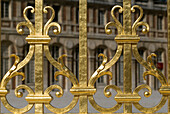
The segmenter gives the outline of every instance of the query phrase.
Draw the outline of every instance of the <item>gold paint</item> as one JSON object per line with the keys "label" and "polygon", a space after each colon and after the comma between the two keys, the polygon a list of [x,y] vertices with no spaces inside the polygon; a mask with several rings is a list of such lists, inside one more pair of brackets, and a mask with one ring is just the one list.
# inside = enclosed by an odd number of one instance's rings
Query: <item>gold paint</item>
{"label": "gold paint", "polygon": [[[87,66],[88,68],[87,63],[87,58],[88,60],[87,55],[87,0],[79,0],[79,66],[82,66],[80,67],[79,68],[79,86],[82,88],[87,88]],[[87,95],[83,95],[81,96],[80,94],[79,99],[79,112],[82,113],[87,113],[88,111],[88,99]]]}
{"label": "gold paint", "polygon": [[[54,113],[65,113],[69,111],[74,108],[79,100],[79,113],[88,113],[88,100],[93,107],[98,111],[102,113],[110,113],[115,112],[120,109],[123,104],[124,106],[124,113],[132,113],[132,103],[140,111],[146,113],[152,113],[157,111],[162,108],[168,99],[170,102],[170,76],[168,76],[168,82],[165,76],[153,65],[152,57],[157,55],[153,54],[149,55],[146,62],[139,54],[137,47],[137,43],[140,41],[140,37],[138,36],[136,31],[138,26],[142,25],[146,27],[142,30],[143,34],[149,31],[149,25],[144,22],[140,22],[143,15],[143,10],[140,6],[136,5],[131,7],[131,0],[123,0],[123,7],[118,5],[114,6],[111,11],[111,15],[115,21],[107,23],[105,27],[105,32],[110,35],[113,31],[108,27],[113,26],[117,27],[118,33],[115,39],[117,43],[117,49],[116,53],[113,58],[109,62],[104,54],[99,54],[99,57],[103,57],[103,61],[99,67],[92,75],[88,81],[87,78],[87,13],[87,0],[79,0],[79,24],[80,22],[79,29],[79,82],[75,75],[71,71],[64,63],[63,58],[67,56],[65,55],[60,56],[57,61],[51,56],[48,43],[52,40],[48,34],[50,27],[54,26],[55,28],[53,31],[55,35],[61,33],[61,28],[59,24],[53,21],[55,14],[54,9],[50,6],[43,7],[43,0],[35,0],[35,9],[31,6],[26,7],[23,12],[23,15],[26,21],[27,22],[22,22],[17,25],[16,29],[19,34],[23,34],[24,32],[21,26],[27,26],[31,34],[26,37],[26,40],[30,45],[29,51],[27,55],[24,60],[20,62],[19,57],[14,54],[10,56],[15,58],[13,65],[10,69],[4,76],[0,84],[0,98],[2,102],[6,109],[15,114],[25,113],[32,109],[35,104],[35,113],[40,114],[44,113],[44,105],[49,110]],[[123,52],[124,60],[124,85],[123,92],[117,85],[107,85],[104,89],[104,95],[109,98],[113,94],[108,90],[113,89],[118,93],[114,98],[118,104],[110,108],[104,108],[98,105],[95,100],[93,95],[95,95],[96,91],[94,85],[98,78],[102,76],[108,75],[112,81],[112,74],[109,70],[118,60]],[[151,88],[147,85],[144,84],[137,87],[132,92],[132,77],[131,72],[132,58],[132,54],[139,63],[144,66],[148,70],[143,73],[144,80],[147,75],[151,75],[156,77],[160,81],[161,85],[159,91],[162,96],[161,100],[156,106],[149,108],[144,107],[138,103],[141,99],[141,96],[138,94],[141,89],[147,89],[148,91],[144,92],[144,97],[150,97],[152,93]],[[59,108],[55,107],[50,104],[53,99],[50,93],[54,88],[60,90],[56,92],[56,97],[62,97],[64,93],[63,89],[57,85],[50,85],[44,92],[43,85],[43,62],[44,62],[43,58],[44,54],[47,59],[54,67],[58,69],[54,75],[54,76],[57,81],[57,76],[61,75],[67,77],[71,82],[74,86],[69,91],[74,95],[73,99],[69,105],[63,108]],[[28,105],[21,109],[15,108],[8,103],[6,96],[9,92],[6,88],[7,84],[11,78],[19,75],[22,76],[22,80],[26,79],[24,73],[18,71],[21,69],[30,61],[35,53],[35,91],[26,85],[19,85],[15,90],[15,96],[19,98],[23,96],[23,93],[18,90],[24,89],[29,92],[25,99],[28,103]],[[27,10],[30,9],[32,11],[27,13],[35,13],[35,28],[26,15]],[[135,13],[136,8],[141,12],[137,20],[131,25],[131,12]],[[52,12],[51,18],[49,19],[45,25],[43,25],[43,13],[48,13],[47,9],[51,10]],[[123,13],[123,25],[119,22],[114,14],[115,9],[119,9],[119,13]],[[168,39],[168,48],[170,48],[170,43]],[[168,0],[168,9],[170,3]],[[168,12],[168,20],[170,16]],[[168,108],[169,113],[170,112],[170,108]],[[167,26],[170,27],[170,24]]]}

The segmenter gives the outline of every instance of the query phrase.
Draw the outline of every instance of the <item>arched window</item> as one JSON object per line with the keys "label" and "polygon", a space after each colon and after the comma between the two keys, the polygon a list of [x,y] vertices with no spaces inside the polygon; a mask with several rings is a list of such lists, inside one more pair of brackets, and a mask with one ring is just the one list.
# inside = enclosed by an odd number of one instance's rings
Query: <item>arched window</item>
{"label": "arched window", "polygon": [[2,41],[1,52],[1,58],[2,56],[1,61],[1,80],[3,76],[7,73],[11,66],[10,62],[11,63],[12,62],[10,58],[9,58],[13,51],[12,48],[13,50],[12,45],[12,43],[7,41],[6,43],[6,41]]}
{"label": "arched window", "polygon": [[[159,70],[164,74],[163,72],[164,70],[163,65],[164,67],[164,54],[163,49],[160,49],[158,50],[154,53],[158,56],[156,57],[154,57],[154,61],[155,65],[158,69]],[[154,88],[155,90],[161,87],[159,86],[161,85],[159,80],[155,77],[154,78]]]}
{"label": "arched window", "polygon": [[[64,84],[62,84],[66,82],[64,80],[65,78],[64,77],[60,75],[58,76],[57,77],[57,81],[55,78],[55,72],[59,70],[56,68],[51,64],[50,64],[49,60],[47,64],[48,68],[48,71],[47,69],[48,75],[48,86],[53,85],[57,85],[55,84],[59,85],[64,88]],[[58,59],[62,54],[63,56],[63,48],[61,44],[53,44],[51,45],[50,46],[50,52],[52,57],[57,61],[58,61]]]}
{"label": "arched window", "polygon": [[53,7],[55,11],[55,17],[53,21],[56,22],[60,21],[59,20],[59,16],[60,6],[58,5],[53,5]]}
{"label": "arched window", "polygon": [[[59,46],[54,44],[54,45],[51,46],[51,54],[53,58],[57,61],[57,60],[59,56]],[[58,72],[58,69],[53,66],[52,67],[52,72],[51,70],[52,80],[52,84],[56,84],[58,81],[59,80],[55,80],[54,75],[57,70]],[[57,78],[58,78],[58,77],[57,76]]]}
{"label": "arched window", "polygon": [[105,11],[103,10],[99,10],[98,13],[98,25],[104,25],[105,23]]}
{"label": "arched window", "polygon": [[1,3],[1,18],[9,18],[9,4],[10,4],[8,0],[3,0]]}
{"label": "arched window", "polygon": [[[14,62],[14,58],[10,58],[11,53],[12,54],[16,54],[15,53],[14,47],[12,43],[8,41],[2,41],[1,50],[1,80],[3,77],[9,70],[12,66],[12,65]],[[10,88],[15,89],[15,83],[16,85],[15,80],[16,82],[15,78],[16,77],[12,78],[8,84],[7,88],[9,89]]]}
{"label": "arched window", "polygon": [[[144,71],[144,67],[139,63],[137,63],[137,83],[140,84],[144,83],[143,76]],[[139,49],[139,53],[142,58],[144,59],[144,49]]]}
{"label": "arched window", "polygon": [[77,79],[79,80],[79,45],[77,45],[73,50],[73,64],[72,65],[74,66],[72,66],[74,74],[75,74]]}

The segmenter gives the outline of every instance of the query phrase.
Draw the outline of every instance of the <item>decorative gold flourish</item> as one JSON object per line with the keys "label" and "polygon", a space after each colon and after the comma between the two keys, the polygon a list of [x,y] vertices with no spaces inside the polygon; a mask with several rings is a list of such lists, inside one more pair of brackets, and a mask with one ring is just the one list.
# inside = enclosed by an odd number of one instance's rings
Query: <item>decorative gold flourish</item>
{"label": "decorative gold flourish", "polygon": [[17,68],[17,64],[18,64],[20,60],[19,61],[19,57],[14,54],[13,54],[9,57],[15,57],[15,60],[13,65],[10,69],[5,75],[2,80],[1,84],[1,88],[5,88],[10,79],[15,76],[19,75],[23,76],[23,81],[25,78],[25,77],[24,73],[20,72],[14,72],[13,74],[13,71]]}
{"label": "decorative gold flourish", "polygon": [[111,34],[112,32],[112,30],[108,28],[111,26],[115,26],[116,27],[118,31],[118,35],[124,34],[123,33],[123,28],[121,24],[117,19],[114,14],[115,9],[119,8],[119,13],[122,13],[123,12],[123,8],[121,6],[117,5],[113,7],[111,11],[112,18],[114,19],[114,22],[108,22],[110,23],[106,24],[105,28],[105,31],[107,34]]}
{"label": "decorative gold flourish", "polygon": [[[50,63],[60,71],[56,71],[55,74],[55,79],[57,79],[56,77],[59,75],[65,76],[69,78],[73,85],[73,87],[78,87],[79,85],[78,80],[77,80],[75,75],[66,67],[63,61],[63,57],[66,57],[66,55],[62,55],[62,56],[58,58],[58,61],[54,60],[55,59],[51,56],[48,45],[44,45],[44,49],[45,55]],[[75,95],[74,96],[74,97],[72,101],[67,107],[63,108],[58,108],[54,107],[50,104],[48,104],[46,103],[45,105],[47,108],[48,109],[52,112],[56,113],[60,113],[63,112],[61,113],[67,112],[74,108],[78,101],[79,97]],[[50,86],[50,87],[46,89],[45,94],[49,94],[51,90],[56,88],[60,90],[60,92],[57,92],[56,95],[57,97],[61,97],[63,95],[63,91],[62,88],[57,85],[54,85]]]}
{"label": "decorative gold flourish", "polygon": [[[134,44],[132,46],[133,54],[137,61],[147,69],[149,71],[144,72],[144,74],[143,75],[145,80],[146,80],[145,76],[150,75],[155,76],[158,80],[159,78],[159,80],[162,85],[163,86],[167,86],[167,84],[168,86],[167,81],[165,77],[155,66],[152,60],[153,55],[154,56],[156,57],[156,54],[153,54],[152,52],[152,54],[148,56],[147,61],[147,62],[141,57],[138,51],[137,46],[138,45]],[[150,108],[147,108],[142,106],[138,103],[134,103],[134,106],[139,110],[142,112],[147,113],[152,113],[156,111],[157,111],[163,107],[166,102],[167,98],[167,96],[163,95],[161,100],[159,104],[154,107]],[[151,94],[151,90],[149,86],[145,85],[141,85],[137,87],[134,91],[134,93],[136,93],[140,91],[141,89],[146,88],[150,91],[149,92],[145,92],[145,96],[150,96]]]}
{"label": "decorative gold flourish", "polygon": [[156,55],[152,53],[152,54],[148,56],[147,61],[147,62],[141,57],[138,51],[137,46],[138,45],[134,44],[132,46],[133,54],[137,61],[147,69],[149,71],[144,72],[144,74],[143,75],[145,80],[146,80],[145,76],[150,75],[152,75],[159,79],[159,80],[162,85],[163,86],[169,85],[167,83],[167,81],[164,75],[157,69],[152,61],[152,57],[155,56],[156,56]]}
{"label": "decorative gold flourish", "polygon": [[62,75],[68,77],[72,83],[74,88],[74,86],[78,86],[79,84],[78,85],[78,80],[77,80],[75,75],[66,67],[63,61],[63,57],[67,56],[65,55],[61,55],[63,56],[59,57],[58,61],[54,60],[55,59],[51,56],[48,45],[44,45],[44,47],[45,55],[51,64],[59,70],[60,71],[56,71],[55,74],[55,80],[58,75]]}
{"label": "decorative gold flourish", "polygon": [[46,108],[52,112],[55,113],[64,113],[69,111],[74,108],[78,101],[79,97],[78,96],[74,96],[73,100],[72,101],[67,107],[63,108],[58,108],[54,107],[50,104],[45,104]]}
{"label": "decorative gold flourish", "polygon": [[[74,108],[78,101],[78,96],[74,96],[74,97],[72,101],[67,107],[63,108],[57,108],[52,106],[51,104],[45,103],[45,105],[47,108],[48,109],[52,112],[56,113],[60,113],[63,112],[61,113],[67,112]],[[46,89],[44,93],[44,95],[48,95],[53,89],[59,89],[59,92],[56,92],[56,97],[62,97],[63,95],[63,90],[60,86],[56,85],[52,85]]]}
{"label": "decorative gold flourish", "polygon": [[[28,53],[24,60],[21,63],[19,57],[14,54],[13,54],[9,57],[15,57],[15,60],[13,65],[10,70],[6,73],[1,82],[0,89],[1,90],[6,90],[7,83],[8,83],[11,78],[16,76],[20,75],[24,78],[21,79],[24,80],[25,78],[25,74],[22,72],[17,72],[22,68],[29,62],[33,55],[34,51],[34,45],[30,45],[30,48]],[[23,108],[17,109],[19,108],[15,108],[9,104],[6,98],[6,97],[6,93],[2,93],[0,94],[5,94],[5,95],[1,96],[1,100],[3,104],[10,112],[15,113],[24,113],[30,110],[33,106],[33,104],[29,104]],[[22,85],[18,86],[15,90],[15,95],[18,97],[22,97],[22,93],[20,92],[18,92],[18,90],[23,89],[27,90],[29,94],[34,94],[33,90],[27,86],[25,85]]]}
{"label": "decorative gold flourish", "polygon": [[[32,108],[34,104],[29,104],[23,108],[17,109],[19,108],[15,108],[9,104],[6,98],[6,96],[2,97],[1,96],[1,100],[4,106],[11,112],[16,114],[17,112],[18,114],[28,112],[30,109],[31,111],[31,107]],[[15,95],[18,97],[22,97],[23,93],[21,92],[17,92],[21,89],[24,89],[28,91],[29,95],[34,94],[33,90],[29,87],[25,85],[22,85],[18,86],[15,90]]]}
{"label": "decorative gold flourish", "polygon": [[[142,106],[137,102],[133,103],[136,108],[140,111],[146,113],[152,113],[157,111],[161,109],[165,104],[167,100],[167,96],[162,96],[162,98],[159,104],[151,108],[147,108]],[[152,92],[151,88],[147,85],[143,84],[144,85],[141,85],[136,88],[135,89],[133,93],[134,94],[138,94],[139,91],[144,88],[148,89],[149,92],[145,91],[147,92],[144,92],[144,96],[147,97],[149,97],[152,93]]]}
{"label": "decorative gold flourish", "polygon": [[23,95],[23,93],[21,92],[19,92],[19,90],[24,89],[28,91],[29,95],[34,95],[34,91],[29,87],[26,85],[20,85],[16,87],[15,91],[15,95],[18,97],[22,97]]}
{"label": "decorative gold flourish", "polygon": [[[112,80],[112,72],[108,71],[107,70],[117,62],[122,52],[123,46],[124,45],[119,44],[115,55],[107,64],[107,57],[103,54],[99,54],[98,58],[99,57],[101,56],[103,57],[103,61],[101,65],[99,67],[93,74],[90,79],[88,85],[88,87],[94,87],[94,85],[97,79],[102,76],[106,75],[110,76],[110,79],[108,80]],[[89,95],[88,98],[90,103],[94,108],[100,112],[114,112],[118,110],[122,105],[122,103],[117,103],[114,107],[110,108],[104,108],[98,105],[95,100],[94,101],[93,95]],[[106,91],[111,88],[115,90],[118,94],[122,93],[120,89],[121,88],[116,87],[118,86],[113,85],[110,85],[106,86],[104,90],[104,94],[106,97],[110,97],[111,95],[111,93],[109,92]]]}
{"label": "decorative gold flourish", "polygon": [[110,71],[102,72],[101,72],[105,67],[105,65],[107,61],[107,57],[103,54],[99,54],[98,57],[103,57],[103,59],[102,63],[99,67],[93,74],[90,79],[88,85],[89,87],[93,87],[97,79],[101,77],[102,76],[106,75],[110,76],[110,81],[112,78],[112,73]]}
{"label": "decorative gold flourish", "polygon": [[29,28],[30,34],[30,35],[34,35],[35,33],[35,29],[33,25],[29,19],[27,18],[26,13],[28,9],[32,9],[31,12],[32,13],[36,12],[35,11],[33,7],[32,6],[28,6],[24,9],[23,13],[24,19],[25,17],[26,22],[19,22],[21,23],[17,24],[16,29],[19,34],[23,34],[24,32],[25,31],[21,28],[19,27],[23,26],[27,26]]}
{"label": "decorative gold flourish", "polygon": [[47,88],[44,92],[44,95],[48,95],[53,89],[58,89],[59,91],[60,92],[56,92],[56,97],[62,97],[64,92],[63,91],[63,90],[60,86],[56,85],[51,85],[51,86]]}
{"label": "decorative gold flourish", "polygon": [[145,33],[149,32],[149,25],[148,24],[144,22],[140,22],[141,18],[142,20],[143,14],[143,10],[140,6],[136,5],[134,5],[131,9],[132,12],[135,12],[135,8],[139,9],[140,13],[139,17],[138,18],[134,23],[132,27],[132,35],[138,35],[136,34],[136,30],[139,26],[143,26],[142,25],[146,27],[147,28],[143,28],[142,32]]}
{"label": "decorative gold flourish", "polygon": [[[95,101],[92,95],[88,97],[90,103],[97,111],[105,113],[103,112],[107,113],[108,112],[114,112],[118,110],[118,108],[119,110],[122,105],[122,103],[118,103],[114,106],[111,108],[104,108],[98,105]],[[118,94],[122,94],[122,92],[120,88],[114,85],[109,85],[105,87],[104,90],[104,95],[107,97],[111,97],[111,92],[109,92],[107,91],[111,88],[114,89],[117,93]]]}
{"label": "decorative gold flourish", "polygon": [[[44,13],[48,13],[47,9],[50,9],[52,11],[52,15],[51,17],[47,22],[44,27],[44,35],[48,35],[48,34],[50,27],[54,26],[57,27],[57,28],[53,30],[53,33],[57,35],[57,34],[61,33],[61,27],[58,23],[54,22],[51,21],[53,20],[55,16],[55,12],[53,8],[50,6],[46,6],[43,11]],[[22,22],[18,23],[16,29],[19,34],[23,34],[24,32],[25,31],[21,28],[19,27],[23,26],[27,26],[29,28],[30,34],[31,35],[35,35],[35,29],[33,25],[29,19],[27,18],[26,13],[28,9],[32,9],[31,12],[32,13],[36,12],[35,11],[35,9],[31,6],[29,6],[25,8],[23,12],[23,15],[26,21],[27,22]]]}
{"label": "decorative gold flourish", "polygon": [[93,87],[94,85],[94,84],[98,78],[104,75],[109,75],[110,77],[110,81],[112,78],[112,73],[110,71],[104,72],[107,70],[116,63],[121,55],[123,47],[123,45],[118,45],[118,47],[115,55],[107,64],[107,57],[103,54],[99,54],[99,58],[101,55],[103,57],[103,61],[101,65],[99,67],[93,74],[90,79],[88,85],[89,87]]}
{"label": "decorative gold flourish", "polygon": [[117,93],[118,94],[122,94],[122,90],[118,87],[115,85],[109,85],[105,87],[104,90],[104,95],[109,98],[110,96],[111,98],[111,94],[112,95],[110,91],[107,90],[112,89],[114,89]]}
{"label": "decorative gold flourish", "polygon": [[133,94],[138,94],[138,92],[142,89],[146,88],[148,91],[144,92],[144,96],[146,97],[150,97],[152,93],[152,90],[148,85],[144,84],[143,85],[139,85],[138,88],[137,86],[133,92]]}
{"label": "decorative gold flourish", "polygon": [[55,17],[55,13],[54,9],[50,6],[46,6],[43,11],[45,12],[43,13],[48,13],[47,9],[50,9],[52,12],[52,16],[51,17],[45,25],[44,28],[44,35],[48,35],[49,29],[50,27],[55,26],[58,28],[56,29],[55,30],[54,28],[53,33],[57,35],[57,34],[61,33],[61,28],[59,24],[55,22],[52,22],[52,21]]}

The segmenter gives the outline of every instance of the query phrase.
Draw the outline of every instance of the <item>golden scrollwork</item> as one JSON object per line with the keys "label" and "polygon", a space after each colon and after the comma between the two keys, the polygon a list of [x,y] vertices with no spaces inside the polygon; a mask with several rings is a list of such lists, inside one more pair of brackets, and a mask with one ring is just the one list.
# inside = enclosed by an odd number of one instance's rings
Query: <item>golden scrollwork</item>
{"label": "golden scrollwork", "polygon": [[[138,44],[133,44],[132,47],[133,54],[137,61],[147,69],[149,71],[145,71],[143,75],[144,79],[145,80],[146,80],[145,76],[151,75],[156,77],[158,80],[159,78],[159,80],[163,87],[164,86],[168,86],[167,81],[165,77],[155,66],[152,60],[153,55],[155,58],[156,56],[156,54],[152,53],[152,54],[148,56],[147,61],[147,62],[142,58],[138,52],[137,45]],[[163,107],[166,102],[168,97],[164,95],[163,95],[159,104],[151,108],[147,108],[142,106],[138,103],[134,103],[134,106],[139,110],[142,112],[147,113],[151,113],[155,112],[159,110]],[[150,91],[149,92],[145,92],[145,96],[149,97],[151,95],[151,91],[152,91],[150,87],[146,85],[141,85],[137,87],[134,91],[136,93],[140,91],[141,89],[146,88]]]}
{"label": "golden scrollwork", "polygon": [[25,31],[21,28],[19,27],[23,26],[27,26],[29,28],[30,34],[30,35],[34,35],[35,33],[35,29],[31,21],[27,18],[26,13],[28,9],[31,9],[31,13],[34,13],[35,11],[35,10],[32,6],[28,6],[24,9],[23,13],[24,19],[25,17],[26,22],[19,22],[21,23],[17,24],[16,29],[19,34],[23,34],[24,32]]}
{"label": "golden scrollwork", "polygon": [[[108,80],[112,80],[112,72],[108,71],[107,70],[116,63],[121,55],[123,47],[123,45],[118,45],[118,48],[116,53],[114,57],[108,62],[107,61],[107,57],[103,54],[99,54],[98,58],[99,57],[101,56],[103,57],[103,61],[101,65],[99,67],[93,74],[89,80],[88,85],[88,87],[94,87],[94,85],[97,79],[101,77],[102,76],[106,75],[110,76],[110,79]],[[94,108],[100,112],[114,112],[118,110],[122,105],[122,103],[118,103],[114,106],[111,108],[104,108],[98,105],[94,99],[93,95],[89,95],[88,98],[90,103]],[[109,92],[106,91],[111,88],[115,90],[118,94],[122,93],[120,89],[121,88],[116,87],[118,86],[113,85],[110,85],[106,86],[104,90],[104,94],[106,97],[110,97],[111,95],[111,93]]]}
{"label": "golden scrollwork", "polygon": [[[62,55],[62,56],[58,58],[58,61],[54,60],[54,58],[52,57],[50,52],[49,49],[48,45],[44,45],[44,49],[45,55],[50,63],[60,71],[56,71],[55,74],[55,79],[57,79],[56,77],[59,75],[65,76],[69,78],[73,85],[73,87],[78,87],[79,84],[77,79],[76,78],[76,77],[65,65],[63,61],[63,57],[67,56],[66,55]],[[75,95],[74,96],[74,97],[72,101],[67,107],[63,108],[58,108],[54,107],[50,104],[45,104],[45,105],[47,108],[48,109],[52,112],[56,113],[56,112],[60,113],[63,112],[67,112],[71,110],[73,108],[74,108],[78,101],[79,97]],[[46,91],[47,91],[51,90],[50,91],[55,88],[59,89],[60,91],[61,92],[57,92],[56,95],[57,96],[61,96],[63,95],[63,91],[62,88],[56,85],[53,85],[49,87],[49,89],[48,87]],[[49,92],[45,92],[46,94],[48,93],[49,95]]]}
{"label": "golden scrollwork", "polygon": [[123,34],[123,28],[120,22],[119,22],[114,14],[115,9],[119,8],[119,13],[122,13],[123,12],[123,8],[121,6],[117,5],[113,7],[111,11],[112,18],[114,19],[114,22],[108,22],[110,23],[106,24],[105,28],[105,32],[108,34],[111,34],[112,32],[112,30],[108,28],[111,26],[115,26],[116,27],[118,31],[118,35],[119,35]]}
{"label": "golden scrollwork", "polygon": [[138,52],[137,45],[135,44],[133,44],[132,47],[133,54],[137,61],[147,69],[149,71],[145,71],[143,75],[145,80],[146,80],[145,76],[150,75],[152,75],[159,79],[159,80],[163,87],[165,85],[166,87],[167,83],[167,80],[163,74],[157,69],[152,61],[152,57],[155,56],[156,56],[156,55],[152,53],[152,54],[148,56],[147,61],[147,62],[140,56]]}
{"label": "golden scrollwork", "polygon": [[[88,98],[90,103],[97,111],[105,113],[111,112],[115,112],[115,111],[119,110],[122,105],[122,103],[118,103],[114,106],[110,108],[104,108],[97,104],[92,95],[89,95]],[[111,92],[107,91],[111,88],[113,89],[118,93],[116,94],[121,94],[122,92],[120,88],[114,85],[109,85],[105,87],[104,90],[104,95],[109,98],[110,96],[111,98]]]}
{"label": "golden scrollwork", "polygon": [[140,22],[141,18],[142,20],[143,14],[143,10],[140,6],[136,5],[134,5],[131,9],[132,12],[135,12],[135,8],[139,9],[140,13],[140,14],[138,18],[134,23],[132,27],[132,35],[138,35],[136,34],[136,30],[139,26],[143,26],[142,25],[146,27],[142,29],[142,32],[145,33],[149,32],[149,25],[148,24],[144,22]]}
{"label": "golden scrollwork", "polygon": [[[24,60],[20,62],[19,57],[14,54],[11,55],[11,57],[15,57],[15,60],[13,65],[10,70],[6,73],[1,82],[0,89],[1,100],[3,104],[10,112],[15,113],[24,113],[30,110],[33,106],[33,104],[29,104],[23,108],[17,109],[19,108],[14,108],[14,107],[10,105],[6,97],[6,96],[8,93],[8,92],[4,92],[4,90],[8,91],[6,89],[7,84],[11,78],[19,75],[23,77],[22,80],[25,80],[25,74],[22,72],[17,72],[22,68],[29,62],[33,55],[34,51],[34,47],[35,46],[31,45],[28,53]],[[18,92],[18,90],[23,89],[27,90],[29,94],[34,94],[33,90],[29,87],[25,85],[22,85],[18,86],[15,90],[15,95],[18,97],[22,97],[22,92]]]}
{"label": "golden scrollwork", "polygon": [[61,33],[61,28],[59,24],[55,22],[52,22],[55,16],[55,12],[53,8],[50,6],[46,6],[43,11],[45,12],[43,13],[48,13],[47,9],[50,9],[52,12],[52,16],[51,17],[47,22],[44,27],[44,35],[48,35],[49,29],[50,27],[55,26],[58,28],[56,29],[55,30],[54,28],[53,33],[57,35],[57,34]]}
{"label": "golden scrollwork", "polygon": [[[25,17],[26,22],[22,22],[18,23],[16,29],[19,34],[23,34],[24,32],[24,30],[20,27],[23,26],[27,26],[29,28],[30,34],[31,35],[35,35],[35,28],[32,23],[28,18],[26,15],[26,14],[29,8],[30,10],[31,8],[31,13],[34,13],[35,11],[35,10],[32,6],[28,6],[24,9],[23,13],[24,19]],[[53,33],[57,35],[57,34],[61,33],[61,27],[58,23],[54,22],[52,22],[55,16],[55,12],[53,8],[50,6],[46,6],[43,10],[44,13],[48,13],[47,9],[50,9],[52,11],[52,15],[51,17],[44,26],[44,34],[45,36],[48,35],[48,34],[50,27],[54,26],[57,27],[57,28],[53,30]]]}
{"label": "golden scrollwork", "polygon": [[[48,103],[45,103],[46,108],[50,110],[52,112],[56,113],[67,112],[71,110],[73,108],[74,108],[78,101],[78,96],[74,96],[73,100],[72,101],[67,107],[63,108],[57,108]],[[45,95],[49,95],[52,90],[55,89],[59,89],[59,92],[56,92],[56,97],[62,97],[64,93],[63,94],[63,90],[60,86],[56,85],[52,85],[46,89],[44,93]]]}
{"label": "golden scrollwork", "polygon": [[[30,34],[26,37],[26,41],[30,44],[28,53],[24,60],[20,62],[19,57],[14,54],[10,56],[15,58],[13,65],[3,78],[0,84],[0,98],[2,102],[6,109],[15,114],[25,113],[32,109],[33,106],[35,106],[35,113],[40,114],[44,113],[44,105],[49,110],[54,113],[64,113],[69,111],[74,108],[79,100],[80,113],[88,113],[87,108],[88,100],[93,107],[98,111],[104,113],[111,113],[116,111],[120,109],[123,103],[124,109],[124,113],[132,113],[132,103],[140,111],[146,113],[152,113],[157,111],[163,107],[167,100],[170,93],[170,85],[168,85],[167,80],[163,74],[157,69],[152,60],[152,58],[157,56],[154,54],[149,55],[146,62],[141,56],[138,51],[137,44],[140,40],[140,38],[137,34],[137,28],[140,26],[145,26],[145,28],[141,31],[146,34],[149,30],[149,26],[146,22],[141,22],[143,15],[143,10],[140,6],[136,5],[131,7],[131,0],[123,0],[123,7],[118,5],[114,6],[111,11],[111,15],[114,21],[106,24],[105,29],[106,34],[112,34],[111,26],[116,26],[118,33],[114,40],[117,42],[117,49],[115,55],[109,62],[106,55],[100,53],[98,57],[102,57],[103,59],[102,63],[92,75],[87,83],[87,65],[86,67],[87,59],[87,28],[85,28],[86,24],[87,15],[86,9],[87,5],[87,1],[83,0],[80,0],[80,39],[80,58],[79,62],[80,64],[79,81],[69,68],[65,65],[64,60],[65,54],[59,57],[56,61],[52,56],[49,49],[49,43],[51,39],[48,34],[51,26],[56,28],[52,32],[57,35],[57,34],[61,33],[61,26],[56,22],[52,22],[55,17],[55,13],[54,9],[50,6],[43,7],[43,0],[35,0],[35,8],[31,6],[26,7],[23,12],[23,15],[26,21],[25,22],[21,22],[17,25],[16,29],[19,34],[23,34],[24,32],[22,26],[27,26],[29,30]],[[107,85],[104,89],[104,95],[109,98],[113,94],[108,90],[112,89],[118,92],[114,98],[117,103],[116,105],[110,108],[105,108],[97,104],[94,98],[96,91],[95,84],[98,78],[105,75],[109,75],[109,80],[112,80],[112,74],[109,70],[118,60],[123,52],[124,64],[123,62],[124,72],[124,90],[122,91],[118,86],[114,85]],[[138,92],[145,88],[145,89],[149,90],[144,92],[144,97],[150,97],[152,93],[152,89],[148,85],[144,84],[137,87],[132,91],[131,61],[132,53],[136,60],[148,70],[144,72],[143,77],[146,81],[146,76],[151,75],[156,77],[160,81],[161,85],[159,91],[162,95],[161,101],[155,106],[150,108],[145,107],[140,104],[141,97]],[[56,92],[56,97],[62,97],[64,93],[63,89],[58,85],[52,85],[47,87],[44,92],[43,83],[43,60],[44,54],[47,59],[58,71],[55,72],[54,77],[57,81],[57,76],[61,75],[66,77],[70,80],[73,85],[70,91],[74,96],[72,100],[69,105],[63,108],[54,107],[51,103],[53,99],[50,92],[55,89],[60,90]],[[11,105],[8,101],[6,97],[8,91],[6,87],[11,78],[18,76],[22,76],[22,81],[26,80],[25,79],[25,74],[18,71],[21,69],[30,61],[35,53],[35,90],[26,85],[19,85],[15,90],[15,96],[19,98],[24,96],[20,89],[26,90],[29,94],[24,98],[28,103],[28,105],[22,108],[16,108]],[[137,8],[140,12],[138,19],[131,26],[131,13],[134,13]],[[31,13],[35,13],[35,27],[31,22],[26,15],[26,14],[29,9],[31,9]],[[120,23],[114,14],[116,9],[118,9],[119,13],[123,13],[123,24]],[[48,11],[53,12],[50,18],[44,26],[43,19],[43,13],[49,13]]]}

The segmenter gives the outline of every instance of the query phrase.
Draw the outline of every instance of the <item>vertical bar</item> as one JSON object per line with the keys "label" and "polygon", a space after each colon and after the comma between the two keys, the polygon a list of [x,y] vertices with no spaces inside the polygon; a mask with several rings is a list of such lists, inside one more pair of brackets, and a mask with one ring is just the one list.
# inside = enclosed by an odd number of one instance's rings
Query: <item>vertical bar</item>
{"label": "vertical bar", "polygon": [[35,34],[38,35],[43,35],[43,0],[35,0]]}
{"label": "vertical bar", "polygon": [[[170,0],[168,0],[167,3],[167,12],[168,14],[167,13],[168,19],[168,85],[170,85]],[[170,96],[168,96],[168,113],[170,113]]]}
{"label": "vertical bar", "polygon": [[[79,0],[79,67],[80,65],[79,70],[79,81],[80,87],[85,88],[87,87],[87,0]],[[87,113],[88,111],[88,102],[87,97],[85,94],[84,96],[80,96],[79,99],[79,112],[82,113]]]}
{"label": "vertical bar", "polygon": [[[35,95],[37,96],[41,96],[43,93],[43,44],[35,44]],[[35,35],[39,36],[43,35],[43,0],[35,0]],[[35,112],[36,114],[40,114],[44,113],[44,105],[42,104],[36,103],[35,106]]]}
{"label": "vertical bar", "polygon": [[[42,44],[36,44],[35,49],[35,95],[38,96],[42,95],[43,93],[43,48]],[[43,104],[40,104],[36,103],[35,106],[35,113],[38,114],[43,113],[44,109],[44,108]]]}
{"label": "vertical bar", "polygon": [[[131,67],[132,62],[131,59],[131,54],[132,56],[131,49],[131,44],[125,43],[124,46],[124,75],[123,73],[124,77],[124,94],[131,94],[132,90],[132,82]],[[123,24],[124,34],[126,35],[130,35],[132,34],[131,19],[131,0],[123,0]],[[124,113],[132,113],[132,103],[124,103]]]}

